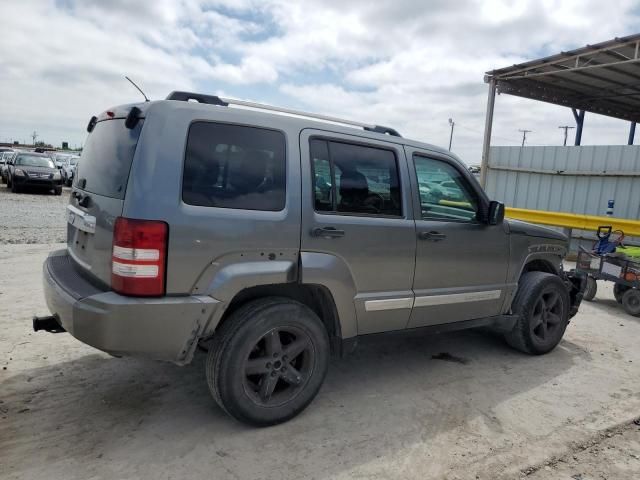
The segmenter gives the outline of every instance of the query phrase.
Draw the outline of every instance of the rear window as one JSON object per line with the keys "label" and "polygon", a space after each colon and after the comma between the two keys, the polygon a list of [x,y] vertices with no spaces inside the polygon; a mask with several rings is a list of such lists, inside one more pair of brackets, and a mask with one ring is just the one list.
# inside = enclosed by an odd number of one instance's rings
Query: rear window
{"label": "rear window", "polygon": [[124,119],[115,119],[98,122],[87,138],[83,149],[82,162],[79,162],[75,185],[86,191],[100,195],[119,199],[123,199],[125,194],[126,186],[138,139],[144,122],[140,120],[133,129],[126,128]]}
{"label": "rear window", "polygon": [[260,128],[205,122],[194,122],[189,129],[185,160],[182,193],[183,201],[188,204],[200,206],[269,211],[281,211],[285,205],[285,138],[282,132]]}

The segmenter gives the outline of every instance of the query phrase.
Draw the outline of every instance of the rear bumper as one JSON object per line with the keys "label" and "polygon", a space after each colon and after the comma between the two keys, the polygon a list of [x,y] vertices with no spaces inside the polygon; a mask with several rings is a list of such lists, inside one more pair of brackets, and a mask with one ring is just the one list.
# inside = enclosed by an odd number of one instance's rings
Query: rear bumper
{"label": "rear bumper", "polygon": [[191,359],[199,337],[220,303],[209,296],[191,296],[148,298],[127,297],[97,288],[81,276],[65,249],[50,254],[43,266],[43,277],[45,297],[48,308],[65,330],[82,342],[116,356],[127,355],[139,355],[186,365]]}

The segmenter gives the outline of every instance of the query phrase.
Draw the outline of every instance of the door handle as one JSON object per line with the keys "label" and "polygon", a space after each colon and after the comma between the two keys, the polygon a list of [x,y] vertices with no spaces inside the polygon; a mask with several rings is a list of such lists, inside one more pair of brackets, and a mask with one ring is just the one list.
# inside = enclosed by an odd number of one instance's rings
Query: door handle
{"label": "door handle", "polygon": [[343,237],[345,234],[344,230],[339,230],[334,227],[316,227],[311,230],[311,235],[315,237],[335,238],[339,237]]}
{"label": "door handle", "polygon": [[427,240],[437,242],[446,239],[446,234],[434,231],[429,231],[431,232],[420,232],[418,237],[422,240]]}

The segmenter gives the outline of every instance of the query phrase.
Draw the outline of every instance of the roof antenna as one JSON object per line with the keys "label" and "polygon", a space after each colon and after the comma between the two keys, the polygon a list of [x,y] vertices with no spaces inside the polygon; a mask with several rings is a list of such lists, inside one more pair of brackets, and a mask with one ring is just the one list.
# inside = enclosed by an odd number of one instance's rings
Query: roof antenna
{"label": "roof antenna", "polygon": [[149,99],[137,84],[131,80],[128,76],[125,75],[125,78],[142,94],[145,99],[146,103],[147,102],[151,101]]}

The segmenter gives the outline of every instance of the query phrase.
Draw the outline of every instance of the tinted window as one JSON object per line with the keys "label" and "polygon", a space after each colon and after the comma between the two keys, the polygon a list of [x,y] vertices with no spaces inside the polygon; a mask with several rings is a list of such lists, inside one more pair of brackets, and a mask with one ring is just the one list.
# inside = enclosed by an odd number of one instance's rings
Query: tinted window
{"label": "tinted window", "polygon": [[397,216],[402,215],[397,165],[395,154],[389,150],[365,146],[316,139],[312,139],[310,145],[314,178],[315,200],[315,210],[320,211],[329,211],[343,213]]}
{"label": "tinted window", "polygon": [[126,187],[133,158],[143,122],[139,121],[133,129],[126,129],[123,118],[98,122],[87,138],[83,151],[83,161],[79,164],[75,184],[85,190],[96,194],[119,199],[124,198]]}
{"label": "tinted window", "polygon": [[465,177],[454,167],[448,163],[443,161],[420,156],[414,156],[414,161],[418,182],[422,215],[422,219],[428,219],[462,221],[470,221],[475,220],[477,211],[477,199],[475,194],[469,186]]}
{"label": "tinted window", "polygon": [[253,210],[276,211],[282,210],[285,205],[285,138],[281,132],[265,129],[205,122],[195,122],[190,127],[188,136],[184,170],[182,195],[184,202],[192,205]]}

